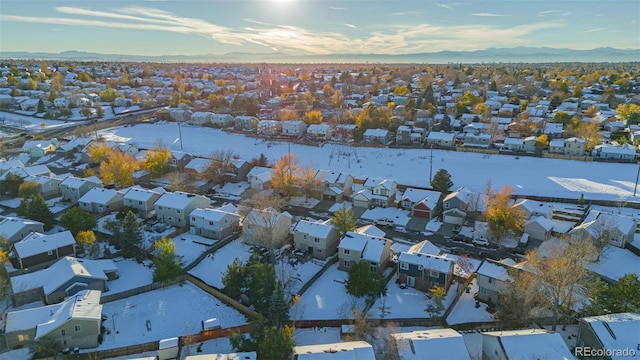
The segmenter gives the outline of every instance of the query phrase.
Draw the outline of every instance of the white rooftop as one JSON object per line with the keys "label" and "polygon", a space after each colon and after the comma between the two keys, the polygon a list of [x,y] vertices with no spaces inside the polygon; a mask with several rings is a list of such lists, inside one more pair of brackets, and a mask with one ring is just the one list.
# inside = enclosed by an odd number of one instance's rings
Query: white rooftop
{"label": "white rooftop", "polygon": [[122,198],[134,201],[141,201],[145,202],[155,195],[160,195],[165,192],[164,189],[160,188],[151,190],[138,187],[131,187],[125,194]]}
{"label": "white rooftop", "polygon": [[160,196],[154,205],[157,206],[165,206],[163,207],[182,209],[186,207],[190,203],[194,197],[199,196],[194,194],[176,191],[177,192],[168,192]]}
{"label": "white rooftop", "polygon": [[428,358],[439,359],[457,359],[464,360],[471,359],[462,335],[452,329],[447,328],[443,329],[437,329],[423,330],[392,334],[397,344],[398,352],[402,360],[416,360]]}
{"label": "white rooftop", "polygon": [[447,273],[453,269],[453,263],[451,259],[445,257],[434,255],[416,253],[402,252],[398,258],[398,262],[402,262],[417,265],[421,265],[424,269],[435,270],[442,273]]}
{"label": "white rooftop", "polygon": [[350,342],[344,342],[325,344],[298,346],[293,347],[294,357],[297,356],[297,360],[368,360],[375,359],[375,354],[372,346],[368,343],[364,341],[354,341]]}
{"label": "white rooftop", "polygon": [[[636,313],[620,313],[582,318],[581,320],[589,324],[604,347],[608,349],[623,349],[627,348],[636,349],[639,344],[638,334],[640,333],[640,314]],[[636,351],[636,358],[640,356],[640,351]],[[612,359],[622,359],[622,357],[612,357]]]}
{"label": "white rooftop", "polygon": [[306,220],[300,220],[296,225],[294,229],[296,231],[307,234],[313,237],[325,239],[329,236],[330,232],[334,229],[330,221],[328,222],[321,221],[319,222],[314,222]]}
{"label": "white rooftop", "polygon": [[91,189],[79,199],[79,203],[85,203],[106,204],[119,195],[118,191],[114,189],[110,189],[97,187]]}
{"label": "white rooftop", "polygon": [[222,220],[226,216],[231,215],[239,218],[239,215],[236,213],[224,211],[224,210],[208,208],[198,208],[193,210],[190,214],[190,216],[195,217],[200,217],[204,219],[209,221],[216,222]]}
{"label": "white rooftop", "polygon": [[50,251],[63,247],[75,244],[75,240],[70,231],[67,231],[56,233],[50,235],[34,232],[17,242],[13,245],[16,253],[21,258],[23,258]]}
{"label": "white rooftop", "polygon": [[11,237],[17,233],[21,230],[26,226],[31,225],[38,225],[42,227],[43,223],[36,221],[28,219],[16,217],[8,217],[4,218],[0,218],[0,236],[7,237],[7,238]]}
{"label": "white rooftop", "polygon": [[537,329],[526,329],[523,330],[487,332],[483,333],[483,336],[499,337],[500,342],[508,359],[554,359],[571,360],[575,359],[572,353],[567,346],[561,335],[558,333]]}

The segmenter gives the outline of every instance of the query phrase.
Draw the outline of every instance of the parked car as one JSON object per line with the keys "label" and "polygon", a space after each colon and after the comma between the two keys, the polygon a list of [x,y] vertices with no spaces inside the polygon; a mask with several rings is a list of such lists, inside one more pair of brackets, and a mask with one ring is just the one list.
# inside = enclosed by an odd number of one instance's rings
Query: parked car
{"label": "parked car", "polygon": [[455,234],[453,238],[454,241],[468,242],[472,239],[471,238],[464,235],[459,234]]}
{"label": "parked car", "polygon": [[472,241],[473,244],[484,246],[489,246],[489,241],[485,238],[474,238]]}
{"label": "parked car", "polygon": [[374,220],[373,224],[376,225],[384,226],[389,227],[393,226],[394,224],[393,220],[385,218],[384,219],[380,219]]}

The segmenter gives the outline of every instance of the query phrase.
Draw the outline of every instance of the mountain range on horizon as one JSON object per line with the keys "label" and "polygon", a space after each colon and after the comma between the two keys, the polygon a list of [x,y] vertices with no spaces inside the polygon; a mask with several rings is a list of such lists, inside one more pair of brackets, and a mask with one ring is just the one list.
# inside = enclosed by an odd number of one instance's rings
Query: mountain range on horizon
{"label": "mountain range on horizon", "polygon": [[0,59],[33,59],[87,61],[121,61],[144,62],[189,63],[206,63],[210,62],[229,63],[260,63],[264,62],[277,63],[452,63],[493,63],[500,62],[515,63],[580,62],[640,62],[640,49],[620,49],[609,47],[604,47],[587,50],[577,50],[565,48],[535,47],[526,47],[522,46],[511,48],[490,48],[482,50],[468,51],[445,51],[402,54],[338,54],[316,55],[291,55],[277,52],[261,53],[251,53],[237,52],[222,54],[179,55],[161,55],[157,56],[114,54],[106,54],[71,50],[58,53],[36,52],[10,52],[0,51]]}

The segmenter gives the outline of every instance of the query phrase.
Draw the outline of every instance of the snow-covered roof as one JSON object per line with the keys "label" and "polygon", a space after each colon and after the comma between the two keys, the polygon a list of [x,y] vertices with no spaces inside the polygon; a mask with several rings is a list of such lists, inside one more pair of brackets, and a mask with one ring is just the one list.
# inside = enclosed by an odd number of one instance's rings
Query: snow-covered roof
{"label": "snow-covered roof", "polygon": [[526,329],[522,330],[486,332],[482,334],[483,336],[494,337],[498,337],[507,358],[512,359],[563,359],[567,360],[574,359],[574,356],[559,333],[538,329]]}
{"label": "snow-covered roof", "polygon": [[313,237],[324,239],[326,239],[334,228],[330,221],[326,221],[314,222],[306,220],[301,220],[294,226],[294,231],[296,231],[307,234]]}
{"label": "snow-covered roof", "polygon": [[444,257],[419,253],[402,252],[398,258],[398,262],[402,262],[417,265],[421,265],[425,269],[435,270],[443,273],[447,273],[453,269],[453,264],[452,260]]}
{"label": "snow-covered roof", "polygon": [[106,272],[116,272],[117,268],[111,259],[92,260],[84,259],[79,259],[68,256],[60,259],[48,268],[38,271],[12,277],[11,282],[14,291],[25,291],[38,288],[43,287],[45,294],[49,294],[68,281],[77,276],[102,280],[107,280]]}
{"label": "snow-covered roof", "polygon": [[13,168],[21,168],[25,166],[20,160],[18,160],[12,159],[14,160],[9,160],[0,162],[0,173],[1,173],[6,170]]}
{"label": "snow-covered roof", "polygon": [[548,214],[552,212],[552,205],[548,203],[529,199],[522,199],[515,202],[514,207],[518,207],[524,209],[529,217],[533,213]]}
{"label": "snow-covered roof", "polygon": [[391,188],[395,185],[395,181],[393,180],[381,178],[367,178],[367,179],[364,184],[364,187],[372,189],[378,186],[381,186],[388,190],[393,189]]}
{"label": "snow-covered roof", "polygon": [[199,158],[194,158],[185,165],[185,169],[190,169],[194,170],[199,173],[203,172],[210,166],[211,162],[209,159]]}
{"label": "snow-covered roof", "polygon": [[564,147],[565,143],[565,139],[552,139],[549,144],[550,147]]}
{"label": "snow-covered roof", "polygon": [[504,144],[507,145],[522,145],[524,144],[524,140],[521,138],[508,138],[504,139]]}
{"label": "snow-covered roof", "polygon": [[366,246],[368,239],[372,237],[361,233],[351,232],[347,232],[341,240],[338,247],[341,249],[345,249],[355,251],[362,252]]}
{"label": "snow-covered roof", "polygon": [[294,356],[299,360],[362,360],[375,359],[375,354],[372,346],[368,343],[364,341],[353,341],[351,342],[344,342],[312,345],[296,346],[293,349]]}
{"label": "snow-covered roof", "polygon": [[131,187],[125,194],[122,198],[134,201],[141,201],[146,202],[155,195],[160,195],[166,192],[163,188],[158,188],[150,190],[139,187]]}
{"label": "snow-covered roof", "polygon": [[553,221],[543,216],[538,216],[530,219],[525,225],[525,226],[530,224],[533,223],[537,223],[547,232],[552,230],[554,225]]}
{"label": "snow-covered roof", "polygon": [[431,131],[427,137],[428,140],[438,140],[449,141],[453,141],[455,134],[453,133],[449,133],[441,131],[439,132]]}
{"label": "snow-covered roof", "polygon": [[428,240],[423,240],[425,241],[419,242],[419,243],[412,246],[411,246],[407,252],[415,254],[434,255],[438,255],[442,252],[441,251],[438,247]]}
{"label": "snow-covered roof", "polygon": [[509,275],[507,269],[509,266],[494,260],[490,259],[485,259],[481,264],[477,270],[477,274],[487,276],[487,277],[504,281],[512,281],[512,277]]}
{"label": "snow-covered roof", "polygon": [[[436,191],[427,190],[411,188],[407,188],[402,196],[402,200],[411,202],[416,203],[424,199],[429,199],[428,204],[435,206],[441,195],[441,193]],[[431,205],[429,208],[433,208]]]}
{"label": "snow-covered roof", "polygon": [[63,247],[75,244],[75,240],[70,231],[65,231],[48,235],[37,232],[33,232],[13,245],[16,253],[20,258],[24,258]]}
{"label": "snow-covered roof", "polygon": [[[580,320],[590,325],[603,347],[607,349],[623,349],[628,348],[635,349],[638,345],[638,329],[640,329],[640,314],[636,313],[620,313],[599,316],[585,317]],[[617,359],[617,357],[612,358]]]}
{"label": "snow-covered roof", "polygon": [[100,321],[102,316],[102,306],[100,303],[101,292],[96,290],[83,290],[63,302],[61,307],[55,312],[49,321],[37,325],[35,339],[41,338],[71,319]]}
{"label": "snow-covered roof", "polygon": [[281,213],[277,211],[273,208],[270,207],[265,209],[252,209],[247,215],[244,220],[244,222],[260,226],[270,226],[274,225],[278,223],[282,217],[286,217],[291,218],[291,215],[285,211]]}
{"label": "snow-covered roof", "polygon": [[330,184],[332,184],[336,183],[339,178],[341,173],[339,171],[335,171],[322,169],[317,171],[315,178],[321,181],[325,181]]}
{"label": "snow-covered roof", "polygon": [[471,359],[462,335],[452,329],[446,328],[444,329],[433,329],[399,333],[392,334],[397,344],[398,351],[401,359],[406,360],[416,360],[428,358],[439,359],[457,359],[462,360],[467,359]]}
{"label": "snow-covered roof", "polygon": [[575,227],[572,232],[578,229],[585,229],[595,237],[600,236],[604,230],[616,229],[624,234],[628,234],[637,227],[634,219],[620,214],[611,214],[595,210],[591,210],[584,219],[583,223]]}
{"label": "snow-covered roof", "polygon": [[102,307],[100,303],[101,292],[97,290],[83,290],[64,300],[62,303],[7,313],[6,324],[5,330],[7,333],[36,328],[36,339],[41,337],[47,334],[68,320],[72,319],[93,319],[97,320],[101,319]]}
{"label": "snow-covered roof", "polygon": [[168,192],[160,196],[154,205],[157,206],[162,206],[170,208],[183,209],[192,201],[194,197],[199,196],[194,194],[177,191],[175,192]]}
{"label": "snow-covered roof", "polygon": [[193,210],[190,214],[191,217],[200,217],[204,219],[209,221],[216,222],[222,220],[226,216],[230,215],[239,218],[239,215],[236,213],[227,212],[219,209],[215,209],[207,208],[205,209],[199,208]]}
{"label": "snow-covered roof", "polygon": [[102,186],[102,182],[97,176],[93,176],[85,178],[80,178],[73,176],[69,176],[62,181],[61,184],[67,186],[71,188],[80,188],[83,184],[87,182],[91,182],[100,185],[98,186]]}
{"label": "snow-covered roof", "polygon": [[325,124],[312,124],[307,128],[307,132],[313,133],[314,132],[326,132],[330,129],[329,125]]}
{"label": "snow-covered roof", "polygon": [[361,227],[357,228],[355,232],[365,234],[371,236],[378,237],[382,237],[386,236],[386,233],[382,230],[373,225],[366,225]]}
{"label": "snow-covered roof", "polygon": [[28,219],[21,218],[17,217],[7,217],[5,218],[0,218],[0,236],[10,238],[26,226],[31,225],[38,225],[42,227],[44,224],[40,222]]}
{"label": "snow-covered roof", "polygon": [[369,136],[374,137],[385,137],[388,135],[389,131],[385,129],[368,129],[364,132],[363,136],[365,137]]}
{"label": "snow-covered roof", "polygon": [[365,260],[372,262],[380,262],[384,254],[387,244],[390,246],[391,241],[387,239],[376,237],[370,237],[367,241],[363,252],[361,258]]}
{"label": "snow-covered roof", "polygon": [[79,199],[79,203],[102,204],[106,204],[119,195],[118,191],[114,189],[109,189],[97,187],[91,189],[84,195]]}

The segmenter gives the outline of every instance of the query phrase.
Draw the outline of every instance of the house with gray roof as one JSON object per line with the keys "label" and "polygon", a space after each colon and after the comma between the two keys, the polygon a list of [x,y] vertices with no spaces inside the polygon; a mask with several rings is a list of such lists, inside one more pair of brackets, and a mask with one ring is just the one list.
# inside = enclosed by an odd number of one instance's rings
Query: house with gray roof
{"label": "house with gray roof", "polygon": [[60,187],[63,201],[69,201],[75,203],[77,203],[81,197],[85,195],[90,189],[95,188],[103,188],[102,181],[98,177],[94,176],[89,177],[85,178],[80,178],[73,176],[69,176],[60,183]]}
{"label": "house with gray roof", "polygon": [[298,249],[306,252],[313,257],[319,259],[324,260],[337,252],[337,248],[339,237],[338,231],[332,224],[330,220],[322,221],[315,221],[301,220],[294,226],[293,233],[294,247]]}
{"label": "house with gray roof", "polygon": [[163,188],[159,187],[154,189],[146,189],[139,187],[130,187],[123,196],[123,205],[126,207],[134,208],[140,217],[144,219],[150,218],[154,210],[154,204],[160,196],[166,192]]}
{"label": "house with gray roof", "polygon": [[222,207],[213,209],[211,208],[195,208],[190,214],[190,233],[196,235],[202,236],[217,240],[223,239],[232,234],[239,229],[240,216],[237,208],[230,203]]}
{"label": "house with gray roof", "polygon": [[94,214],[103,214],[119,210],[123,205],[123,195],[121,192],[114,189],[96,188],[92,188],[80,198],[78,202],[80,208]]}
{"label": "house with gray roof", "polygon": [[33,232],[21,240],[13,244],[10,254],[10,259],[14,267],[21,269],[46,266],[60,258],[69,255],[74,256],[76,251],[76,241],[69,230],[52,234],[45,234],[38,232]]}
{"label": "house with gray roof", "polygon": [[169,192],[162,194],[154,204],[154,209],[158,220],[172,226],[180,227],[189,226],[189,215],[195,208],[204,208],[208,207],[210,200],[206,197],[199,195],[176,191],[178,192]]}
{"label": "house with gray roof", "polygon": [[390,259],[392,241],[386,238],[373,236],[367,234],[356,232],[347,232],[340,241],[338,247],[339,269],[346,271],[354,264],[361,261],[365,261],[369,263],[370,268],[372,272],[381,271]]}
{"label": "house with gray roof", "polygon": [[28,219],[17,217],[0,217],[0,238],[6,239],[10,245],[23,239],[31,233],[34,232],[44,232],[43,223]]}

